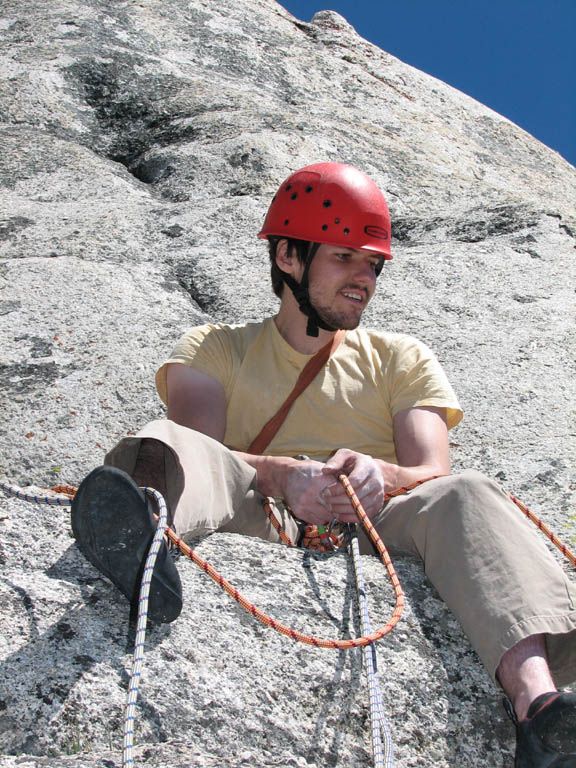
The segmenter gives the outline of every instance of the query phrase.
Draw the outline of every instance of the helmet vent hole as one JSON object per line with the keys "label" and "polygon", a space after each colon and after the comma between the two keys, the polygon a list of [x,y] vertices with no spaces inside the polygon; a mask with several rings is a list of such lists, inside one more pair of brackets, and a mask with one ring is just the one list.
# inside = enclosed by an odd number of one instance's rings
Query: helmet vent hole
{"label": "helmet vent hole", "polygon": [[291,195],[291,200],[296,200],[298,196],[298,192],[297,194],[296,192]]}
{"label": "helmet vent hole", "polygon": [[345,235],[348,235],[350,232],[351,231],[347,228],[343,228],[345,229],[343,231]]}
{"label": "helmet vent hole", "polygon": [[291,190],[292,186],[293,185],[289,184],[286,186],[286,190],[287,192]]}
{"label": "helmet vent hole", "polygon": [[288,220],[287,218],[284,222],[284,226],[288,226],[290,222],[289,218]]}
{"label": "helmet vent hole", "polygon": [[313,191],[313,186],[309,185],[308,185],[305,190],[306,193],[309,193]]}
{"label": "helmet vent hole", "polygon": [[322,224],[322,229],[323,231],[327,231],[328,229],[328,225],[324,224],[323,226]]}
{"label": "helmet vent hole", "polygon": [[323,206],[327,208],[331,207],[332,204],[330,200],[324,200],[323,205]]}
{"label": "helmet vent hole", "polygon": [[339,224],[340,223],[340,219],[339,218],[335,218],[334,221],[335,224]]}

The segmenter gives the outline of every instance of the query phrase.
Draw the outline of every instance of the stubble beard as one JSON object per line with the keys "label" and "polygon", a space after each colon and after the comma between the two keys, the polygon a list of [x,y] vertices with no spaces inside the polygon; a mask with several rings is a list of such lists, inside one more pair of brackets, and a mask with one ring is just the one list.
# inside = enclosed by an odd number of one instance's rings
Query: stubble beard
{"label": "stubble beard", "polygon": [[332,306],[323,305],[319,299],[315,297],[315,291],[310,289],[309,294],[311,303],[323,322],[335,329],[350,330],[354,330],[359,326],[363,312],[363,306],[358,313],[351,311],[347,312],[334,310]]}

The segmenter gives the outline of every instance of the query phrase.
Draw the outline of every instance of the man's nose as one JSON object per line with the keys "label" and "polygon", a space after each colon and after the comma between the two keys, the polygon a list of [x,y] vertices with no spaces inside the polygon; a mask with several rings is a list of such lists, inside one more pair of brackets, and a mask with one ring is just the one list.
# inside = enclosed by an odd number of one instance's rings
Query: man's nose
{"label": "man's nose", "polygon": [[375,280],[376,276],[372,264],[368,262],[361,262],[356,265],[356,269],[353,273],[357,280],[361,280],[363,285],[368,284],[372,284]]}

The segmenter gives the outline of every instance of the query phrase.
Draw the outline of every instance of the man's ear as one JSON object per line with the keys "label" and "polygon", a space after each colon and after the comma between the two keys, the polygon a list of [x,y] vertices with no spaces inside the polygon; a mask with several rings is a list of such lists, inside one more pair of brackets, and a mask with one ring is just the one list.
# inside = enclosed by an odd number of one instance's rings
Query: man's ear
{"label": "man's ear", "polygon": [[292,254],[289,255],[288,250],[288,241],[285,239],[281,239],[277,242],[275,259],[277,267],[283,271],[288,272],[292,262],[293,258]]}
{"label": "man's ear", "polygon": [[298,279],[302,270],[302,265],[298,257],[294,248],[290,249],[288,246],[288,240],[284,239],[280,239],[277,244],[276,251],[276,264],[280,270],[289,274]]}

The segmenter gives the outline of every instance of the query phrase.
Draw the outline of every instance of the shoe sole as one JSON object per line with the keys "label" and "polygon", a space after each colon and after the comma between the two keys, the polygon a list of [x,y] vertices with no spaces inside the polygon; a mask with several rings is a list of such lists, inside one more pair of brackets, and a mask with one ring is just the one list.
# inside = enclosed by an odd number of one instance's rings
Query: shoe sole
{"label": "shoe sole", "polygon": [[[78,547],[85,557],[125,595],[133,606],[137,606],[141,580],[147,553],[156,529],[156,523],[145,496],[129,475],[115,468],[104,466],[93,470],[81,484],[72,504],[72,528]],[[166,623],[175,620],[181,612],[182,605],[180,577],[174,563],[170,558],[166,543],[162,542],[157,558],[150,585],[148,616],[153,622]]]}

